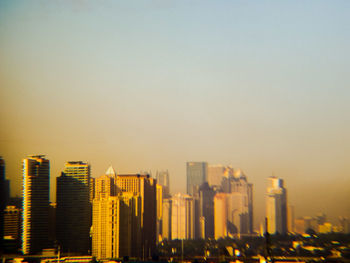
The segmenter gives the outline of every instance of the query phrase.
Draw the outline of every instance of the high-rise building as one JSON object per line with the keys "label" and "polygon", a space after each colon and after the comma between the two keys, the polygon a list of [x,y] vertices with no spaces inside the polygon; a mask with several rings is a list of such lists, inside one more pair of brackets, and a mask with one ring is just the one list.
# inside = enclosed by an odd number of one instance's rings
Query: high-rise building
{"label": "high-rise building", "polygon": [[272,176],[268,178],[268,182],[266,202],[266,216],[268,220],[268,232],[272,234],[278,233],[283,234],[287,234],[287,195],[283,180]]}
{"label": "high-rise building", "polygon": [[108,196],[106,195],[98,197],[93,200],[93,213],[92,236],[92,255],[99,259],[109,259],[127,256],[138,257],[140,256],[141,251],[138,251],[141,242],[140,235],[141,228],[140,223],[140,214],[141,210],[140,201],[140,196],[130,192],[123,192],[113,196]]}
{"label": "high-rise building", "polygon": [[223,238],[227,236],[227,223],[228,219],[227,214],[227,193],[217,193],[214,197],[214,235],[215,239]]}
{"label": "high-rise building", "polygon": [[23,160],[23,203],[22,236],[22,248],[23,254],[33,254],[38,253],[49,246],[48,228],[49,214],[49,188],[50,164],[49,160],[45,159],[43,155],[38,155],[36,156],[31,156]]}
{"label": "high-rise building", "polygon": [[287,207],[287,224],[288,232],[290,233],[294,233],[295,229],[294,222],[295,222],[294,215],[294,206],[293,206],[289,204]]}
{"label": "high-rise building", "polygon": [[157,205],[156,209],[157,215],[157,231],[156,229],[157,245],[162,239],[162,226],[163,200],[163,192],[164,188],[162,185],[158,184],[156,184],[156,199]]}
{"label": "high-rise building", "polygon": [[194,200],[191,196],[178,193],[172,197],[172,203],[171,201],[172,206],[171,211],[171,239],[194,239],[195,235],[195,230],[194,219],[195,213]]}
{"label": "high-rise building", "polygon": [[130,192],[135,195],[139,195],[141,200],[141,241],[142,250],[141,248],[143,258],[148,258],[155,252],[156,246],[156,223],[157,219],[156,206],[156,181],[148,175],[133,174],[129,175],[121,175],[117,174],[117,192]]}
{"label": "high-rise building", "polygon": [[217,165],[208,165],[208,182],[209,186],[213,186],[220,187],[222,182],[223,178],[228,178],[231,176],[233,176],[233,169],[231,166]]}
{"label": "high-rise building", "polygon": [[166,199],[163,199],[162,219],[162,238],[167,240],[171,240],[172,239],[171,234],[171,227],[172,223],[171,219],[172,213],[172,199],[170,198]]}
{"label": "high-rise building", "polygon": [[168,170],[164,171],[157,171],[156,176],[157,184],[162,185],[163,187],[163,198],[169,198],[170,196],[170,187],[169,174]]}
{"label": "high-rise building", "polygon": [[5,210],[4,217],[4,235],[7,239],[18,240],[20,237],[20,224],[21,220],[20,215],[21,217],[20,209],[15,207],[16,206],[7,206]]}
{"label": "high-rise building", "polygon": [[4,228],[4,211],[6,207],[6,198],[5,191],[6,193],[5,187],[6,189],[5,183],[6,185],[5,172],[5,163],[4,159],[0,156],[0,253],[1,255],[3,246]]}
{"label": "high-rise building", "polygon": [[61,247],[61,252],[66,252],[83,254],[87,254],[90,249],[90,238],[91,214],[90,191],[90,165],[81,161],[75,161],[73,162],[67,162],[61,176],[57,177],[57,208],[56,212],[57,236],[58,243]]}
{"label": "high-rise building", "polygon": [[201,232],[200,238],[213,238],[214,236],[214,197],[216,193],[216,191],[206,183],[204,183],[199,189],[199,195],[200,217],[199,221],[200,229],[200,234]]}
{"label": "high-rise building", "polygon": [[193,196],[197,194],[198,194],[198,190],[201,185],[205,182],[207,182],[208,166],[209,165],[205,162],[187,162],[187,194]]}

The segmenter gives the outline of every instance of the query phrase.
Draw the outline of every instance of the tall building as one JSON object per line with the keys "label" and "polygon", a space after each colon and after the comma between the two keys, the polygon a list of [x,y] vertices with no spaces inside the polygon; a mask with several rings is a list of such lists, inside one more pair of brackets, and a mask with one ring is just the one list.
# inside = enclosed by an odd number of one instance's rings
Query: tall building
{"label": "tall building", "polygon": [[5,187],[6,189],[5,168],[5,162],[1,156],[0,157],[0,254],[1,254],[3,246],[4,226],[4,211],[6,207],[6,192]]}
{"label": "tall building", "polygon": [[268,178],[268,182],[266,202],[266,216],[268,220],[268,232],[272,234],[278,233],[283,234],[287,234],[287,195],[286,190],[284,187],[284,183],[282,179],[272,176]]}
{"label": "tall building", "polygon": [[50,164],[49,160],[45,159],[43,155],[38,155],[36,156],[31,156],[23,160],[23,208],[22,231],[22,248],[23,254],[33,254],[38,253],[49,246],[48,228],[49,214],[49,188]]}
{"label": "tall building", "polygon": [[290,233],[294,233],[295,229],[294,222],[295,222],[294,215],[294,206],[293,206],[289,204],[288,206],[287,204],[287,224],[288,232]]}
{"label": "tall building", "polygon": [[187,194],[193,196],[196,194],[198,194],[197,191],[202,184],[207,181],[208,168],[208,164],[205,162],[187,162]]}
{"label": "tall building", "polygon": [[141,244],[142,248],[141,249],[143,258],[148,258],[155,252],[156,246],[156,224],[157,220],[156,205],[156,181],[148,175],[133,174],[129,175],[121,175],[117,174],[117,192],[130,192],[135,195],[139,195],[141,200]]}
{"label": "tall building", "polygon": [[214,197],[214,235],[215,239],[223,238],[227,236],[227,207],[227,193],[217,193]]}
{"label": "tall building", "polygon": [[170,187],[169,174],[168,170],[164,171],[157,171],[156,176],[157,184],[162,185],[163,187],[163,197],[165,198],[169,198],[170,196]]}
{"label": "tall building", "polygon": [[5,210],[4,217],[4,235],[7,239],[18,240],[20,237],[20,224],[21,220],[20,215],[21,217],[20,209],[15,207],[16,206],[7,206]]}
{"label": "tall building", "polygon": [[223,178],[227,178],[231,176],[233,176],[233,169],[231,166],[217,165],[208,165],[208,182],[209,186],[213,186],[220,187],[222,182]]}
{"label": "tall building", "polygon": [[216,193],[216,191],[206,183],[204,183],[199,189],[200,216],[200,220],[199,221],[201,233],[200,237],[204,239],[205,238],[213,238],[214,236],[214,197]]}
{"label": "tall building", "polygon": [[157,217],[157,228],[156,232],[157,244],[162,240],[162,220],[163,214],[162,216],[163,210],[163,191],[164,189],[162,185],[158,184],[156,184],[156,199],[157,205],[156,209]]}
{"label": "tall building", "polygon": [[194,200],[191,196],[178,193],[172,197],[172,203],[171,201],[172,206],[171,211],[171,239],[194,239],[195,235],[195,230],[194,219],[195,213]]}
{"label": "tall building", "polygon": [[61,252],[66,252],[82,254],[87,254],[90,249],[90,238],[91,214],[90,191],[90,165],[81,161],[70,161],[72,162],[67,162],[61,176],[57,177],[57,207],[56,213],[57,237],[58,243],[61,247]]}
{"label": "tall building", "polygon": [[93,200],[93,213],[92,236],[92,255],[99,259],[109,259],[122,257],[126,256],[139,257],[140,253],[139,249],[141,240],[140,235],[141,226],[140,225],[140,196],[136,195],[131,192],[125,192],[112,196],[105,195],[98,197]]}
{"label": "tall building", "polygon": [[170,198],[166,199],[163,199],[162,219],[162,238],[166,240],[170,240],[172,239],[171,234],[171,227],[172,223],[171,219],[172,213],[172,199]]}

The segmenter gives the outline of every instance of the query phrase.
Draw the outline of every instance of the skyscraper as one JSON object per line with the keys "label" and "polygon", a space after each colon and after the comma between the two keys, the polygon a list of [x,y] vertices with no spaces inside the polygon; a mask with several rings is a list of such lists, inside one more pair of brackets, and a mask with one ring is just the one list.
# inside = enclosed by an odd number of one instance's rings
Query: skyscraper
{"label": "skyscraper", "polygon": [[75,161],[73,162],[67,162],[63,171],[60,177],[57,177],[57,206],[56,210],[57,238],[63,252],[72,252],[82,254],[86,254],[90,249],[90,239],[89,235],[91,223],[90,185],[90,165],[81,161]]}
{"label": "skyscraper", "polygon": [[187,162],[187,194],[191,195],[198,194],[198,190],[201,185],[205,182],[207,182],[208,166],[209,165],[205,162]]}
{"label": "skyscraper", "polygon": [[136,195],[131,192],[124,192],[114,196],[102,195],[93,199],[93,213],[92,236],[92,255],[99,259],[105,259],[116,258],[126,256],[139,257],[141,252],[139,251],[140,247],[140,196]]}
{"label": "skyscraper", "polygon": [[156,177],[157,183],[158,184],[163,186],[163,197],[166,198],[170,197],[170,187],[169,174],[168,170],[164,171],[157,171]]}
{"label": "skyscraper", "polygon": [[48,228],[49,212],[49,184],[50,164],[49,160],[45,159],[43,155],[39,155],[35,156],[31,156],[23,160],[23,200],[22,241],[22,246],[23,254],[32,254],[41,252],[41,250],[49,246]]}
{"label": "skyscraper", "polygon": [[172,199],[170,198],[166,199],[163,199],[162,220],[162,238],[167,240],[171,240],[172,239],[171,234],[171,228],[172,220],[171,222],[172,210]]}
{"label": "skyscraper", "polygon": [[195,230],[194,219],[195,213],[194,200],[191,196],[178,193],[172,197],[171,206],[172,204],[171,213],[171,239],[193,239],[195,236]]}
{"label": "skyscraper", "polygon": [[130,192],[136,195],[139,195],[141,200],[141,235],[142,257],[147,258],[151,256],[154,252],[156,247],[156,223],[157,219],[156,208],[156,182],[153,178],[148,175],[133,174],[129,175],[121,175],[117,174],[117,192]]}
{"label": "skyscraper", "polygon": [[4,211],[6,207],[6,203],[5,188],[6,181],[5,176],[5,162],[1,156],[0,157],[0,254],[3,247],[4,226]]}
{"label": "skyscraper", "polygon": [[227,193],[217,193],[214,197],[214,235],[215,239],[223,238],[227,236]]}
{"label": "skyscraper", "polygon": [[229,229],[229,233],[234,234],[249,234],[253,233],[253,184],[248,183],[246,175],[239,169],[234,171],[234,176],[230,176],[229,183],[230,193],[228,203],[228,217],[230,222],[234,228]]}
{"label": "skyscraper", "polygon": [[277,178],[273,176],[268,178],[268,182],[266,202],[266,216],[268,220],[268,232],[272,234],[278,233],[283,234],[287,233],[287,195],[285,187],[284,189],[284,184],[283,179]]}
{"label": "skyscraper", "polygon": [[214,197],[216,193],[214,189],[207,184],[209,183],[204,183],[199,189],[200,215],[201,221],[200,219],[201,228],[200,226],[201,231],[204,227],[204,233],[201,233],[201,238],[213,238],[214,236]]}

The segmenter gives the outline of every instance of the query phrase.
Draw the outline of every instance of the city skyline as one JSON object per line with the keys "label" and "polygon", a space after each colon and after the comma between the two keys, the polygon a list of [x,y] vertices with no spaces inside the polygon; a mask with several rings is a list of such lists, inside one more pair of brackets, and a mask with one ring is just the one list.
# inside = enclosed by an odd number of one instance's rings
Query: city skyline
{"label": "city skyline", "polygon": [[[54,200],[55,182],[67,160],[80,160],[91,163],[91,175],[97,179],[111,164],[119,174],[143,172],[169,170],[172,193],[186,192],[186,162],[204,162],[227,165],[242,169],[254,186],[254,196],[265,197],[266,179],[272,175],[283,178],[288,188],[288,200],[295,208],[295,217],[325,212],[334,222],[339,215],[350,217],[349,191],[350,181],[350,114],[349,29],[349,3],[344,1],[326,2],[311,1],[300,5],[290,1],[275,3],[264,1],[258,3],[194,1],[146,1],[118,3],[107,1],[98,4],[91,1],[45,1],[17,2],[4,0],[0,4],[0,82],[1,87],[0,108],[0,154],[6,162],[6,178],[11,180],[11,195],[21,195],[21,160],[30,154],[46,154],[50,162],[51,200]],[[254,212],[260,220],[265,212],[265,198],[254,198]]]}

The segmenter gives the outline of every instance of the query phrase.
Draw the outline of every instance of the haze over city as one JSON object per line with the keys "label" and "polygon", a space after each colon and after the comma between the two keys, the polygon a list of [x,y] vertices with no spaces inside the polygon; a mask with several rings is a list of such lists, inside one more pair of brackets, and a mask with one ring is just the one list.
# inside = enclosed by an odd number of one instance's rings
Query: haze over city
{"label": "haze over city", "polygon": [[186,192],[186,161],[205,161],[211,164],[223,164],[242,169],[254,187],[254,203],[255,225],[261,222],[265,212],[266,179],[273,174],[283,179],[288,190],[288,200],[295,208],[296,217],[324,212],[332,221],[341,215],[350,217],[350,104],[349,1],[270,2],[222,1],[73,1],[0,1],[0,153],[6,161],[6,177],[11,180],[11,195],[21,195],[21,160],[30,154],[45,154],[51,163],[51,200],[55,199],[55,183],[66,161],[82,160],[90,163],[93,177],[101,176],[111,164],[118,173],[136,173],[169,169],[171,193]]}

